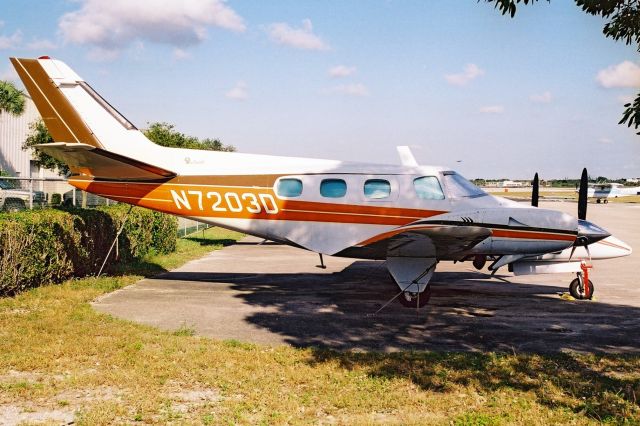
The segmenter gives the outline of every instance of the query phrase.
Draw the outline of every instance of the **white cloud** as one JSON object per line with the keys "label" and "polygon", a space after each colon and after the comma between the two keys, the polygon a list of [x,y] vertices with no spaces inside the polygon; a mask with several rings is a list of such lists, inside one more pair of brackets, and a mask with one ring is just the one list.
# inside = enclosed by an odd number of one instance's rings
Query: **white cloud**
{"label": "white cloud", "polygon": [[550,91],[545,91],[545,92],[538,94],[532,94],[529,98],[532,102],[541,103],[550,103],[553,99],[552,95]]}
{"label": "white cloud", "polygon": [[45,39],[34,39],[26,45],[26,48],[32,50],[53,50],[59,48],[56,44],[49,40]]}
{"label": "white cloud", "polygon": [[59,19],[59,30],[64,42],[81,45],[89,45],[99,49],[90,54],[94,57],[101,53],[109,52],[110,57],[137,41],[148,41],[183,48],[198,44],[206,38],[208,27],[213,26],[239,32],[247,29],[242,18],[222,0],[132,0],[79,0],[81,6],[79,10],[65,14]]}
{"label": "white cloud", "polygon": [[178,60],[182,60],[187,59],[191,57],[190,53],[188,52],[183,49],[178,48],[174,48],[173,53],[174,59]]}
{"label": "white cloud", "polygon": [[599,143],[604,144],[613,144],[614,142],[613,140],[609,138],[603,137],[598,140]]}
{"label": "white cloud", "polygon": [[234,87],[227,91],[225,95],[228,99],[239,100],[246,100],[249,96],[246,83],[242,81],[238,81]]}
{"label": "white cloud", "polygon": [[501,105],[491,105],[489,106],[484,106],[479,109],[480,114],[481,113],[490,114],[500,114],[504,112],[504,107]]}
{"label": "white cloud", "polygon": [[454,85],[459,86],[463,86],[467,84],[471,81],[480,76],[484,74],[485,72],[475,64],[467,64],[464,69],[463,72],[455,74],[447,74],[444,76],[448,83]]}
{"label": "white cloud", "polygon": [[618,88],[627,87],[636,88],[640,87],[640,66],[630,61],[624,61],[619,64],[610,66],[598,72],[596,79],[600,85],[606,88]]}
{"label": "white cloud", "polygon": [[11,36],[0,36],[0,50],[9,49],[16,49],[22,40],[22,33],[20,30],[16,30]]}
{"label": "white cloud", "polygon": [[330,77],[335,78],[347,77],[353,75],[356,71],[356,67],[351,67],[343,65],[338,65],[333,67],[328,70],[328,73]]}
{"label": "white cloud", "polygon": [[285,23],[274,23],[269,25],[266,30],[271,40],[276,43],[286,45],[297,49],[308,50],[328,50],[329,46],[318,36],[313,33],[313,27],[310,19],[304,19],[302,28],[294,28]]}
{"label": "white cloud", "polygon": [[359,83],[350,84],[335,86],[325,91],[327,93],[332,93],[350,96],[358,97],[362,97],[369,96],[369,91],[367,87],[363,84]]}

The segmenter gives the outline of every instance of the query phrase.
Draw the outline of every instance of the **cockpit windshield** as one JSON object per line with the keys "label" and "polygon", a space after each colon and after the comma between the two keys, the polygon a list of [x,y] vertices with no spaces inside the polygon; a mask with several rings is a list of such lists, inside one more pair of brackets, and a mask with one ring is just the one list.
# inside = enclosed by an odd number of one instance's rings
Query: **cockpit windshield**
{"label": "cockpit windshield", "polygon": [[443,171],[444,182],[448,192],[449,197],[454,198],[473,198],[487,195],[487,194],[462,176],[452,171]]}

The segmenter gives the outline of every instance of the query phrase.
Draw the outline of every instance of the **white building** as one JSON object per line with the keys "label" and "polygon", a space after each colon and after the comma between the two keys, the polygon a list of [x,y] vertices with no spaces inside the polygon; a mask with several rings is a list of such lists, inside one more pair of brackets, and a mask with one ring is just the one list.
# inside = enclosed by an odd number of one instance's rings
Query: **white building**
{"label": "white building", "polygon": [[514,181],[510,180],[504,180],[501,185],[504,188],[506,188],[521,187],[525,185],[521,182]]}
{"label": "white building", "polygon": [[[62,178],[57,173],[37,166],[33,159],[31,149],[23,150],[22,146],[27,137],[32,131],[30,125],[41,117],[29,95],[25,94],[25,110],[23,114],[17,116],[4,112],[0,112],[0,170],[11,176],[22,178]],[[34,189],[62,193],[69,191],[72,187],[65,183],[50,183],[34,182]]]}

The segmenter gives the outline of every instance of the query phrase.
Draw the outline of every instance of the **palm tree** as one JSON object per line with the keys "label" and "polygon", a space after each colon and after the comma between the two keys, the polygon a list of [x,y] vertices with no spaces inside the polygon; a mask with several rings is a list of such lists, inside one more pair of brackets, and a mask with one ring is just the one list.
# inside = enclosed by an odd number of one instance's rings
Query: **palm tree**
{"label": "palm tree", "polygon": [[13,83],[5,81],[0,81],[0,114],[3,112],[7,112],[13,115],[19,115],[23,113],[25,108],[25,99],[24,94],[21,90],[17,89]]}

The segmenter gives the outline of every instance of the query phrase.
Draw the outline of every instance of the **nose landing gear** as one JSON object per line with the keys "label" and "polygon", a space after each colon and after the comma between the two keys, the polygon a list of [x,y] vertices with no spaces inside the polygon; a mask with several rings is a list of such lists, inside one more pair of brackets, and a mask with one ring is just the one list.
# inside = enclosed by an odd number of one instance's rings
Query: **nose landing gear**
{"label": "nose landing gear", "polygon": [[594,287],[592,282],[589,278],[589,270],[593,267],[582,260],[581,265],[582,272],[576,272],[577,277],[571,283],[569,289],[571,296],[578,300],[582,300],[586,299],[588,300],[592,299],[594,291]]}

